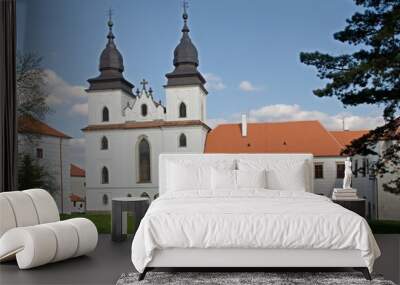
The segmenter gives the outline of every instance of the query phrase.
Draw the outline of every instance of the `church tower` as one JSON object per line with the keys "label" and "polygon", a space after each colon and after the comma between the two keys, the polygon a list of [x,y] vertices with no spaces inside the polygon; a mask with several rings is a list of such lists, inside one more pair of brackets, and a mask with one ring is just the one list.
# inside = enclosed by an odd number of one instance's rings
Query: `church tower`
{"label": "church tower", "polygon": [[100,75],[94,78],[88,80],[90,85],[86,92],[89,93],[88,100],[88,124],[95,124],[120,123],[124,121],[123,115],[121,110],[128,103],[126,102],[136,99],[132,92],[133,84],[132,84],[124,78],[123,73],[124,69],[123,58],[114,41],[115,37],[112,30],[113,24],[110,11],[109,19],[107,24],[109,29],[107,37],[108,40],[105,48],[100,55],[99,69]]}
{"label": "church tower", "polygon": [[184,24],[182,30],[182,37],[179,44],[175,49],[173,62],[175,69],[170,73],[166,74],[167,82],[165,86],[167,109],[167,121],[192,120],[198,120],[205,123],[206,119],[206,101],[207,91],[204,86],[206,82],[203,76],[197,69],[199,64],[198,55],[198,51],[190,39],[189,34],[187,7],[186,3],[184,3],[184,11],[183,16]]}

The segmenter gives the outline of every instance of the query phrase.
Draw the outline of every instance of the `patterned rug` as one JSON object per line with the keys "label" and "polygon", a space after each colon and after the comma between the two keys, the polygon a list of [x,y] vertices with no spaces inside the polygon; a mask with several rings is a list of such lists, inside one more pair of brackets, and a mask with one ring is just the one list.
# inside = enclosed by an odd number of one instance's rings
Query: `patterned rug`
{"label": "patterned rug", "polygon": [[116,284],[119,285],[134,285],[138,284],[142,285],[151,284],[164,285],[162,284],[181,285],[192,284],[235,285],[257,284],[278,285],[316,284],[319,285],[356,285],[360,284],[377,285],[396,285],[391,281],[385,280],[380,276],[372,275],[373,281],[366,280],[361,273],[357,272],[267,272],[148,272],[144,280],[138,282],[138,273],[132,273],[122,274]]}

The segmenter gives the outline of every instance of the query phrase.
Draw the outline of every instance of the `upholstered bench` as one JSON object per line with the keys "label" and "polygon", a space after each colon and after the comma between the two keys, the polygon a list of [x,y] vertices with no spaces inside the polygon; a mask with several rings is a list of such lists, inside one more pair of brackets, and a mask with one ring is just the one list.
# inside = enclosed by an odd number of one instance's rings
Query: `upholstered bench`
{"label": "upholstered bench", "polygon": [[0,262],[12,259],[16,259],[20,269],[26,269],[86,254],[95,249],[97,244],[98,236],[97,230],[95,226],[90,220],[83,218],[76,218],[63,221],[59,221],[59,213],[55,202],[51,195],[46,191],[42,189],[29,189],[31,190],[8,192],[0,193]]}

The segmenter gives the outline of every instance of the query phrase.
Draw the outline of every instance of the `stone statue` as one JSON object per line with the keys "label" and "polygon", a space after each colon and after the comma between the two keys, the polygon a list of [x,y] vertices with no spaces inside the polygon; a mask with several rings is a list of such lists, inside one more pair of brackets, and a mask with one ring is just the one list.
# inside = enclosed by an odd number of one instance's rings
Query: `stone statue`
{"label": "stone statue", "polygon": [[343,181],[343,189],[351,189],[352,171],[352,163],[350,159],[350,157],[348,157],[345,162],[344,178]]}

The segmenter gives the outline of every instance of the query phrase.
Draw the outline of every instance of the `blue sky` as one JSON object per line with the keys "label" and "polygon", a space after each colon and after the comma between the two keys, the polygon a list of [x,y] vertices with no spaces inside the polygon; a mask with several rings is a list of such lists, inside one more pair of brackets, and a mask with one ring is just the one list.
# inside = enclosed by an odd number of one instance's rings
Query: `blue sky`
{"label": "blue sky", "polygon": [[[381,121],[379,108],[365,106],[345,109],[335,98],[323,99],[313,96],[312,90],[324,85],[317,76],[315,69],[301,64],[299,60],[299,52],[316,50],[336,54],[352,51],[349,47],[334,40],[332,34],[344,27],[347,19],[358,9],[352,0],[304,0],[300,1],[286,0],[275,1],[255,0],[250,1],[240,0],[191,0],[189,4],[189,19],[190,35],[199,52],[200,70],[209,80],[208,117],[212,126],[219,122],[236,121],[240,113],[247,112],[254,121],[305,119],[319,119],[329,128],[341,127],[340,118],[345,114],[349,129],[372,127]],[[43,57],[43,65],[50,73],[52,106],[55,112],[46,119],[51,125],[77,138],[83,137],[80,129],[86,125],[85,106],[87,99],[82,90],[88,86],[86,79],[97,76],[99,56],[106,43],[108,9],[113,8],[114,33],[117,45],[124,58],[125,77],[138,87],[141,78],[146,78],[155,92],[155,97],[164,101],[165,73],[172,71],[172,60],[173,50],[181,37],[182,11],[181,0],[18,0],[18,48],[23,51],[35,51]]]}

